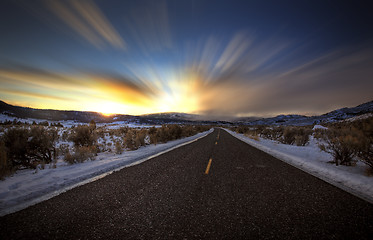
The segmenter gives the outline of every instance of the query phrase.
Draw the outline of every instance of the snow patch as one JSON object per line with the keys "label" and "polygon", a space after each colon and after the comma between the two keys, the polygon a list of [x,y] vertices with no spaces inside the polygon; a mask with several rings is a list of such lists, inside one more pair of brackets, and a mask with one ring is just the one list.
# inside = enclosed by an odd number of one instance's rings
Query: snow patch
{"label": "snow patch", "polygon": [[321,129],[325,130],[328,129],[328,128],[321,125],[315,125],[313,128],[313,130],[317,129]]}

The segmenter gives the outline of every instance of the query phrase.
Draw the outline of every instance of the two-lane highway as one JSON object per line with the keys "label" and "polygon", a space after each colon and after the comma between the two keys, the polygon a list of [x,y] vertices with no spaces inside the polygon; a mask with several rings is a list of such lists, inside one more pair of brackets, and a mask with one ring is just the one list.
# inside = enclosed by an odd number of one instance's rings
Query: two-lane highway
{"label": "two-lane highway", "polygon": [[51,199],[21,211],[0,218],[0,239],[207,239],[373,239],[373,205],[351,195],[240,141],[221,129],[216,129],[213,133],[197,141],[179,148],[138,165],[126,168],[97,181],[76,188]]}

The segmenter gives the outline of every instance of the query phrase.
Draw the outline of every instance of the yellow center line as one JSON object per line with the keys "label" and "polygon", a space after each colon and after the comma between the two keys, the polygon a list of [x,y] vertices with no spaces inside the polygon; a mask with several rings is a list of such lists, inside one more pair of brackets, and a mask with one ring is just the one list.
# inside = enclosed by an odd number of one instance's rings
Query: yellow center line
{"label": "yellow center line", "polygon": [[205,172],[205,174],[208,174],[211,166],[212,160],[212,158],[210,158],[206,169]]}

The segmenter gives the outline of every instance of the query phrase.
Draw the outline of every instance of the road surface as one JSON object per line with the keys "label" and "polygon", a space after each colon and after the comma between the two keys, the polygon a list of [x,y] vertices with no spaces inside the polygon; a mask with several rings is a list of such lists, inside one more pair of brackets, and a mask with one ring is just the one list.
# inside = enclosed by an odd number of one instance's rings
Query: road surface
{"label": "road surface", "polygon": [[213,133],[195,142],[179,148],[138,165],[126,168],[97,181],[76,188],[51,199],[15,213],[0,218],[0,239],[373,239],[373,205],[297,169],[235,138],[223,130],[216,129]]}

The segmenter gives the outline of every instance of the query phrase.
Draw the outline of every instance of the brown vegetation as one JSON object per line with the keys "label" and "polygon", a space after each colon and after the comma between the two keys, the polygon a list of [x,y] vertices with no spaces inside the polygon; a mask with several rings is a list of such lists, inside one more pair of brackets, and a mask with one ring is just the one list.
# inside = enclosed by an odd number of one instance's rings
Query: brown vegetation
{"label": "brown vegetation", "polygon": [[[56,167],[56,159],[61,155],[63,160],[71,164],[83,162],[87,160],[94,160],[98,152],[114,152],[121,155],[125,149],[130,150],[135,150],[142,146],[166,142],[172,140],[193,135],[199,132],[208,130],[211,127],[203,126],[193,126],[167,125],[157,128],[153,127],[140,129],[124,127],[117,129],[111,129],[103,127],[97,127],[96,123],[92,121],[87,125],[80,125],[69,128],[63,128],[62,124],[44,122],[31,124],[23,123],[16,121],[10,122],[10,121],[1,125],[2,136],[0,138],[0,178],[8,175],[19,168],[35,168],[39,165],[42,170],[46,164],[51,164],[51,167]],[[61,139],[62,143],[56,148],[56,143]],[[74,143],[72,148],[69,142]]]}
{"label": "brown vegetation", "polygon": [[258,136],[264,138],[274,140],[286,144],[294,144],[298,146],[304,146],[308,143],[311,134],[320,141],[319,145],[320,149],[331,154],[333,157],[333,162],[337,165],[344,165],[351,166],[358,160],[366,164],[373,172],[373,117],[352,121],[345,121],[334,123],[325,124],[329,129],[316,129],[312,131],[310,126],[289,126],[285,127],[281,126],[240,126],[232,128],[232,130],[246,135],[254,139],[258,139]]}
{"label": "brown vegetation", "polygon": [[324,139],[327,145],[321,145],[320,148],[325,151],[331,152],[334,158],[336,164],[352,165],[354,157],[364,163],[373,169],[373,117],[368,118],[351,122],[345,121],[328,125],[329,129],[326,131],[324,131]]}
{"label": "brown vegetation", "polygon": [[320,144],[320,149],[329,153],[333,156],[336,165],[342,164],[340,165],[346,165],[351,166],[353,163],[353,159],[356,155],[357,149],[359,148],[360,140],[361,135],[359,131],[353,131],[346,129],[329,129],[323,137],[325,144]]}
{"label": "brown vegetation", "polygon": [[0,176],[3,176],[12,171],[22,167],[31,168],[35,168],[39,164],[46,164],[51,163],[56,156],[56,151],[55,144],[58,139],[58,135],[55,128],[47,128],[40,126],[34,126],[30,127],[11,127],[6,130],[1,138],[0,143]]}
{"label": "brown vegetation", "polygon": [[280,126],[255,126],[251,127],[245,126],[240,126],[232,129],[235,131],[244,134],[255,140],[259,140],[258,136],[259,137],[277,141],[282,143],[291,145],[295,144],[298,146],[305,146],[309,141],[309,137],[312,133],[311,127],[307,126],[303,127],[295,126],[290,126],[286,127]]}

